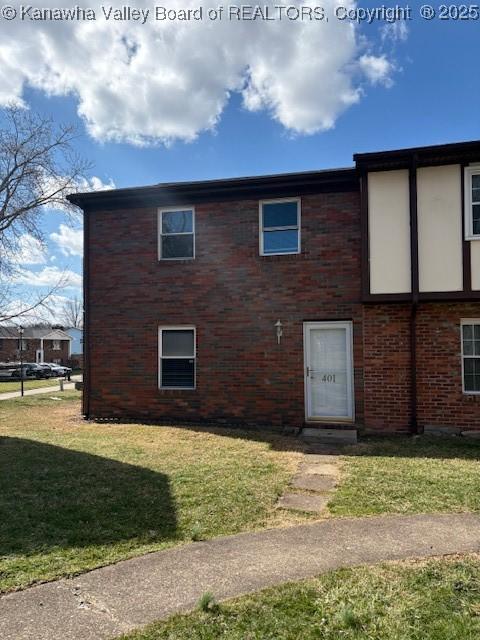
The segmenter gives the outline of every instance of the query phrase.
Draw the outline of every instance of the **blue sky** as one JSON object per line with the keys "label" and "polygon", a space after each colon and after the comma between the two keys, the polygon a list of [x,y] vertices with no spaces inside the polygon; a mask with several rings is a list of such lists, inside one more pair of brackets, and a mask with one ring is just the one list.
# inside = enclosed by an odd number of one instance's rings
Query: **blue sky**
{"label": "blue sky", "polygon": [[[52,116],[60,122],[76,122],[83,134],[77,144],[78,151],[93,164],[92,173],[104,183],[120,187],[175,181],[296,171],[352,165],[352,153],[475,139],[480,138],[479,100],[480,90],[476,60],[480,51],[480,21],[426,21],[416,17],[407,24],[407,32],[386,29],[382,22],[354,27],[354,45],[351,33],[319,31],[299,54],[296,40],[285,42],[296,57],[291,69],[285,62],[263,75],[274,54],[262,57],[272,42],[262,41],[264,25],[242,26],[259,44],[239,65],[249,63],[251,71],[239,84],[240,72],[223,72],[228,62],[215,64],[215,57],[230,53],[229,34],[223,43],[220,37],[210,45],[216,55],[182,77],[185,68],[209,57],[209,41],[202,42],[202,30],[196,30],[197,43],[183,60],[168,61],[168,55],[178,56],[168,38],[177,25],[163,25],[162,52],[155,67],[144,67],[121,94],[115,87],[106,90],[94,84],[82,95],[87,76],[76,86],[72,74],[102,74],[100,58],[94,57],[87,44],[77,51],[72,46],[65,57],[78,55],[76,70],[68,67],[61,85],[48,86],[48,69],[40,82],[29,68],[33,61],[26,59],[17,83],[12,83],[11,98],[19,97],[33,110]],[[49,249],[46,263],[24,266],[34,275],[49,265],[81,272],[81,257],[51,238],[65,222],[60,214],[52,212],[45,216],[45,235]],[[156,40],[149,40],[139,27],[126,32],[131,51],[150,49],[150,59],[155,53]],[[155,87],[155,68],[172,76],[172,93],[163,85]],[[36,27],[45,30],[54,45],[70,35],[41,24]],[[113,70],[117,55],[123,57],[117,41],[104,45]],[[341,104],[336,95],[346,88],[356,98]],[[328,64],[311,68],[312,57],[327,58]],[[59,61],[57,73],[50,57],[51,75],[59,78],[64,70]],[[200,116],[187,108],[189,99],[202,112]],[[61,295],[70,296],[80,293],[73,287]],[[24,26],[15,24],[17,41]],[[175,134],[165,133],[169,121]],[[148,116],[143,124],[142,103]],[[7,27],[0,22],[0,36]],[[222,98],[222,92],[229,91],[228,99]],[[302,84],[302,73],[310,75]],[[99,45],[92,39],[92,50]],[[177,78],[184,92],[174,82]]]}

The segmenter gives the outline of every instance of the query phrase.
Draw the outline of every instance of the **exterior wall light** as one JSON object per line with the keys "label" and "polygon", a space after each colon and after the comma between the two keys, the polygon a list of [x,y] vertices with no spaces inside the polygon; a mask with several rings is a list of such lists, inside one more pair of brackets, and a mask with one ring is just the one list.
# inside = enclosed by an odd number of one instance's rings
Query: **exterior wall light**
{"label": "exterior wall light", "polygon": [[280,344],[282,336],[283,336],[283,326],[280,320],[277,320],[277,321],[274,326],[276,327],[276,330],[277,344]]}

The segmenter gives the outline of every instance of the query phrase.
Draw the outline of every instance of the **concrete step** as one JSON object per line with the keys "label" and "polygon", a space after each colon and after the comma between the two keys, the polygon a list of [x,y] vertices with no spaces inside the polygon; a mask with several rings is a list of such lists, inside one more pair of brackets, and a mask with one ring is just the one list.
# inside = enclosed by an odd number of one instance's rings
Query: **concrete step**
{"label": "concrete step", "polygon": [[295,477],[290,485],[295,489],[313,491],[318,492],[328,492],[333,490],[336,485],[336,478],[330,475],[323,475],[302,473]]}
{"label": "concrete step", "polygon": [[308,443],[317,444],[355,444],[357,441],[357,429],[353,427],[347,428],[341,428],[306,427],[302,429],[300,437]]}
{"label": "concrete step", "polygon": [[329,495],[318,495],[294,493],[287,493],[280,498],[277,504],[279,508],[295,510],[316,513],[320,513],[325,509],[330,497]]}

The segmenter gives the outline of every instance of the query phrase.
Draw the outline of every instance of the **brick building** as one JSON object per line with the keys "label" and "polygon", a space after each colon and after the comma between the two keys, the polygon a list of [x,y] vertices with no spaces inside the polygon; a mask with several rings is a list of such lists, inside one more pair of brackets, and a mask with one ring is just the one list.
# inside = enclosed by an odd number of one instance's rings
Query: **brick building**
{"label": "brick building", "polygon": [[[24,331],[22,341],[22,358],[24,362],[52,362],[60,364],[67,364],[70,358],[70,347],[71,337],[62,330],[42,327],[24,327]],[[20,340],[18,330],[16,326],[4,326],[0,328],[0,362],[18,362],[20,357]]]}
{"label": "brick building", "polygon": [[268,424],[280,427],[351,428],[380,432],[413,432],[445,426],[480,429],[480,163],[480,142],[356,155],[353,168],[258,177],[171,184],[74,195],[69,199],[85,211],[85,371],[84,414],[93,417],[142,417],[155,420]]}

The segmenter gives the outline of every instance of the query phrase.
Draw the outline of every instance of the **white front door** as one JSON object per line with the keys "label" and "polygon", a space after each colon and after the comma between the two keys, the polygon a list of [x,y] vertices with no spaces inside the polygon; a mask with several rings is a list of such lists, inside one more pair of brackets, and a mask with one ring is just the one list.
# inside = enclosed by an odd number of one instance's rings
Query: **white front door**
{"label": "white front door", "polygon": [[43,362],[43,350],[36,350],[36,363],[38,363]]}
{"label": "white front door", "polygon": [[352,345],[352,322],[310,322],[304,324],[305,389],[306,401],[306,420],[347,421],[353,421],[354,417]]}

